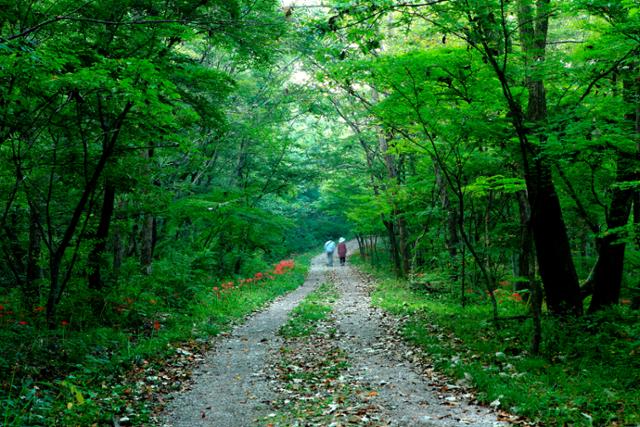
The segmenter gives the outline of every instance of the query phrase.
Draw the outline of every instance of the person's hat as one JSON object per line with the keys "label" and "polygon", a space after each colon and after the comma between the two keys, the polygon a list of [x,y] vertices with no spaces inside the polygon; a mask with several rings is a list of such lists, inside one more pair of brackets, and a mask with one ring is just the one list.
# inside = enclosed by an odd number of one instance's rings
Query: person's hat
{"label": "person's hat", "polygon": [[345,242],[347,240],[342,237],[339,238],[339,243]]}

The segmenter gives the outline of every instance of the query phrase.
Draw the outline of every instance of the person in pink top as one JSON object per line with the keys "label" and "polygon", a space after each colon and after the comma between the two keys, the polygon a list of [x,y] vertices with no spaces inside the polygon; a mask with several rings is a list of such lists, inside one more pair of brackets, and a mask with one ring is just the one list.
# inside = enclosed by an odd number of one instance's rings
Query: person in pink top
{"label": "person in pink top", "polygon": [[346,259],[347,250],[346,241],[345,239],[341,237],[338,244],[337,249],[340,262],[340,265],[343,266],[345,265]]}

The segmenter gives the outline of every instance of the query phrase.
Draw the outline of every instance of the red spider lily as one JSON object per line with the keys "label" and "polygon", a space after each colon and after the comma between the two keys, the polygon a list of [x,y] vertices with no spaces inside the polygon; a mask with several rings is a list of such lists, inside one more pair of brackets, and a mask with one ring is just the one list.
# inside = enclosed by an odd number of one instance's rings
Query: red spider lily
{"label": "red spider lily", "polygon": [[154,330],[158,331],[160,329],[160,325],[159,321],[155,320],[153,326]]}
{"label": "red spider lily", "polygon": [[255,277],[256,280],[259,280],[263,278],[263,273],[259,272],[257,272],[254,277]]}
{"label": "red spider lily", "polygon": [[38,306],[34,308],[34,312],[41,312],[45,310],[46,309],[42,306]]}
{"label": "red spider lily", "polygon": [[522,301],[522,295],[516,292],[511,295],[511,296],[514,301]]}
{"label": "red spider lily", "polygon": [[60,322],[62,327],[65,327],[69,325],[70,323],[70,322],[66,320],[63,320]]}
{"label": "red spider lily", "polygon": [[286,273],[288,269],[289,270],[294,268],[294,261],[292,260],[281,260],[275,267],[273,273],[279,275]]}
{"label": "red spider lily", "polygon": [[22,320],[17,323],[20,325],[26,325],[29,323],[26,321]]}
{"label": "red spider lily", "polygon": [[1,303],[0,306],[0,311],[4,310],[5,308]]}

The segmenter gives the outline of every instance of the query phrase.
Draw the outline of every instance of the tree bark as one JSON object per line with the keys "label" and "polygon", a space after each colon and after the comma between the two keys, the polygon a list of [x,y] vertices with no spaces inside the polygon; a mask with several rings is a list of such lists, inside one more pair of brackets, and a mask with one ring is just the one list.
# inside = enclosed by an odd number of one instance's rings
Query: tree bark
{"label": "tree bark", "polygon": [[520,227],[520,245],[517,257],[517,262],[515,276],[519,279],[514,282],[514,291],[518,292],[525,290],[531,290],[531,285],[534,279],[533,256],[533,238],[530,223],[531,214],[526,193],[520,190],[517,195],[519,211]]}
{"label": "tree bark", "polygon": [[144,217],[142,228],[142,240],[140,260],[143,273],[147,274],[151,274],[152,268],[153,255],[155,246],[156,226],[155,216],[148,212]]}
{"label": "tree bark", "polygon": [[393,263],[395,275],[402,278],[402,264],[398,244],[398,240],[396,234],[394,223],[391,221],[383,219],[383,223],[387,231],[388,235],[391,256]]}
{"label": "tree bark", "polygon": [[[598,251],[598,257],[593,274],[593,293],[588,312],[593,312],[618,303],[622,284],[626,243],[623,229],[629,222],[634,196],[634,189],[616,186],[612,190],[612,199],[610,203],[606,234],[597,238],[596,243]],[[629,111],[625,114],[625,120],[631,124],[630,129],[635,136],[640,135],[640,83],[631,76],[624,80],[624,92],[623,96]],[[637,165],[637,151],[630,153],[619,152],[616,175],[616,183],[626,183],[638,180]]]}
{"label": "tree bark", "polygon": [[457,257],[457,252],[460,245],[460,241],[457,230],[457,212],[452,206],[451,202],[445,181],[443,180],[441,171],[437,161],[434,160],[433,163],[436,181],[436,185],[439,193],[441,206],[446,215],[445,222],[445,243],[451,259],[452,264],[455,265]]}
{"label": "tree bark", "polygon": [[107,180],[104,190],[104,196],[99,224],[95,236],[96,242],[89,255],[88,260],[89,275],[88,280],[90,289],[101,290],[104,285],[101,275],[102,256],[106,250],[110,226],[114,209],[115,195],[115,187],[111,181]]}
{"label": "tree bark", "polygon": [[[518,135],[523,160],[524,172],[531,212],[531,224],[537,255],[540,275],[542,279],[549,309],[556,314],[582,314],[582,307],[578,279],[572,257],[569,239],[558,198],[552,178],[551,168],[540,148],[532,141],[533,135],[532,128],[543,128],[547,118],[547,106],[545,86],[540,73],[536,68],[544,63],[549,19],[549,0],[537,0],[535,9],[529,0],[520,0],[518,4],[518,18],[520,29],[520,37],[525,57],[527,73],[525,84],[529,92],[526,116],[510,93],[505,91],[509,84],[502,70],[501,75],[501,82],[511,110],[514,126]],[[546,138],[541,132],[538,137],[542,144]],[[499,67],[494,59],[494,68]]]}
{"label": "tree bark", "polygon": [[39,227],[39,214],[33,206],[30,206],[29,229],[29,243],[27,259],[27,264],[26,279],[23,294],[27,307],[32,307],[38,303],[40,296],[38,282],[42,274],[41,269],[39,264],[41,252],[41,243],[42,238],[41,231]]}

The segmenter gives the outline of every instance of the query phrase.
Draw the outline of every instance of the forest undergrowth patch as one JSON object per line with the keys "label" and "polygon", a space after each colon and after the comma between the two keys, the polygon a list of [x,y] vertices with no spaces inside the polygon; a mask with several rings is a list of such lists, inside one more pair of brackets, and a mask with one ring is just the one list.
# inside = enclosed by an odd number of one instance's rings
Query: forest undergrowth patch
{"label": "forest undergrowth patch", "polygon": [[435,294],[419,290],[407,282],[393,279],[386,272],[364,268],[376,277],[379,284],[372,297],[373,303],[390,312],[407,319],[403,329],[404,338],[422,348],[429,356],[436,369],[475,388],[479,402],[528,418],[532,422],[542,425],[605,426],[634,426],[640,423],[640,327],[637,313],[625,307],[620,307],[595,315],[578,318],[561,319],[544,316],[541,351],[539,355],[531,354],[532,319],[519,317],[527,314],[527,308],[519,301],[506,301],[500,305],[500,315],[505,318],[496,325],[491,319],[490,306],[477,303],[463,307],[451,294]]}
{"label": "forest undergrowth patch", "polygon": [[[163,407],[167,393],[182,390],[188,383],[194,366],[202,360],[202,356],[210,347],[212,337],[226,332],[229,328],[277,297],[295,289],[303,283],[310,264],[310,256],[304,255],[293,261],[283,261],[267,272],[257,273],[251,278],[230,280],[214,286],[206,279],[199,283],[183,284],[194,290],[191,303],[179,308],[154,302],[154,307],[162,305],[162,310],[149,317],[133,302],[122,315],[147,318],[144,330],[119,328],[64,328],[51,332],[29,325],[23,328],[3,329],[2,352],[2,363],[6,372],[0,384],[0,424],[7,426],[49,425],[53,426],[86,425],[94,426],[131,425],[148,425]],[[43,354],[52,356],[43,363]]]}

